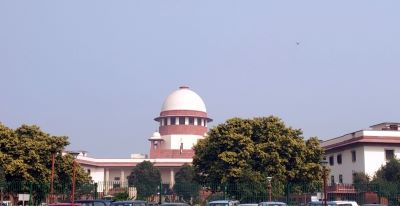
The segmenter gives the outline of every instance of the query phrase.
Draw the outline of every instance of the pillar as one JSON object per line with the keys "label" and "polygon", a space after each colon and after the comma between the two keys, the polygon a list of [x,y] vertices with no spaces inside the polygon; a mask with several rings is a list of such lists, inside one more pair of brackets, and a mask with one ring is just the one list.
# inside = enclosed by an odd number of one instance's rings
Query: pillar
{"label": "pillar", "polygon": [[120,180],[121,187],[124,187],[125,185],[125,177],[124,170],[122,167],[121,171]]}
{"label": "pillar", "polygon": [[170,170],[170,187],[171,189],[174,185],[175,183],[174,171],[172,167]]}

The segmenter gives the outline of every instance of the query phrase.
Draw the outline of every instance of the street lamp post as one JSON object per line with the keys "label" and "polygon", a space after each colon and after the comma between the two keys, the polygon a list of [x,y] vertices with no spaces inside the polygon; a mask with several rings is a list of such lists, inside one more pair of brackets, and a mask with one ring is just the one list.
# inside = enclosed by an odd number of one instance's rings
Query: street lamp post
{"label": "street lamp post", "polygon": [[268,185],[268,190],[269,202],[273,201],[272,200],[272,187],[271,183],[272,177],[268,176],[270,177],[267,177]]}
{"label": "street lamp post", "polygon": [[54,203],[54,176],[55,170],[54,172],[55,168],[55,152],[52,152],[52,162],[51,177],[51,184],[50,199],[50,203]]}
{"label": "street lamp post", "polygon": [[4,168],[2,167],[0,167],[0,176],[1,174],[0,181],[0,205],[2,206],[3,204],[3,190],[5,189],[6,183],[4,171]]}
{"label": "street lamp post", "polygon": [[322,165],[322,169],[323,183],[323,206],[327,206],[327,177],[326,170],[327,172],[326,166],[328,163],[328,161],[326,160],[321,160],[320,164]]}
{"label": "street lamp post", "polygon": [[75,191],[76,175],[76,168],[77,166],[76,159],[79,154],[78,152],[69,152],[69,154],[73,156],[73,172],[72,181],[72,185],[71,200],[72,206],[74,206],[75,196]]}
{"label": "street lamp post", "polygon": [[1,195],[0,201],[0,205],[3,205],[3,187],[4,189],[3,185],[0,185],[0,197]]}
{"label": "street lamp post", "polygon": [[162,203],[162,183],[160,180],[159,191],[159,205],[163,204]]}

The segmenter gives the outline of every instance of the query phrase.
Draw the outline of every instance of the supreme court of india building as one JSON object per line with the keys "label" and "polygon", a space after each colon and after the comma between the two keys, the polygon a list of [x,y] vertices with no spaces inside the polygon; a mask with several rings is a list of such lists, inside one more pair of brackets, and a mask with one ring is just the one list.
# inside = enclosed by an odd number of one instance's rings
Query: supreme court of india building
{"label": "supreme court of india building", "polygon": [[207,125],[212,119],[208,117],[205,104],[200,96],[186,86],[181,86],[179,89],[171,93],[165,100],[161,108],[160,115],[153,120],[159,122],[159,132],[154,132],[148,139],[150,144],[149,155],[132,154],[130,158],[122,159],[101,159],[88,157],[86,152],[81,152],[77,158],[78,163],[90,174],[94,182],[113,182],[117,185],[126,185],[128,176],[136,165],[144,161],[150,161],[160,170],[163,183],[172,187],[174,183],[174,175],[183,164],[187,163],[191,164],[194,153],[192,147],[196,144],[198,140],[204,138],[207,132]]}
{"label": "supreme court of india building", "polygon": [[[207,132],[207,124],[213,120],[208,117],[205,105],[201,97],[187,87],[182,86],[167,97],[162,105],[160,115],[153,120],[159,122],[159,132],[154,132],[148,139],[150,144],[149,155],[132,154],[130,158],[122,159],[100,159],[89,157],[85,152],[81,152],[77,159],[80,164],[91,176],[94,182],[108,184],[107,189],[99,187],[99,191],[108,191],[121,186],[127,186],[127,178],[136,165],[144,161],[150,161],[160,170],[163,184],[170,187],[174,186],[175,174],[183,164],[187,163],[191,165],[194,152],[192,148],[199,140],[204,138]],[[384,122],[379,124],[338,137],[326,140],[320,143],[325,150],[325,155],[329,162],[328,168],[330,169],[329,179],[331,185],[351,184],[353,180],[353,174],[356,172],[363,172],[371,176],[384,164],[391,159],[400,157],[400,122]]]}

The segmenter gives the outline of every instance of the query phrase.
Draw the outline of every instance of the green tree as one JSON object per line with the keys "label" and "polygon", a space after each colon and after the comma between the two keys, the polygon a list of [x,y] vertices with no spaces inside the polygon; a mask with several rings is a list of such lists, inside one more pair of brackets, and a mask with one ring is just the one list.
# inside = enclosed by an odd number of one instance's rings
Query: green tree
{"label": "green tree", "polygon": [[200,186],[194,179],[195,174],[194,171],[193,167],[187,164],[184,164],[177,172],[175,175],[175,183],[173,187],[173,191],[180,197],[182,197],[184,201],[188,202],[193,198],[197,198],[199,195]]}
{"label": "green tree", "polygon": [[358,191],[369,191],[371,187],[370,182],[370,178],[366,173],[362,172],[357,172],[353,174],[353,184]]}
{"label": "green tree", "polygon": [[37,183],[49,182],[49,178],[51,173],[51,151],[57,152],[60,154],[64,147],[68,145],[67,137],[61,136],[51,136],[48,134],[41,131],[39,127],[23,125],[15,130],[8,128],[3,125],[0,125],[0,151],[2,154],[0,160],[4,166],[7,181],[27,181]]}
{"label": "green tree", "polygon": [[[63,155],[63,151],[69,143],[67,136],[53,136],[44,132],[37,126],[32,126],[24,125],[14,130],[0,123],[0,163],[3,167],[6,181],[17,183],[17,182],[35,184],[37,189],[34,194],[37,201],[44,197],[49,190],[51,175],[51,160],[52,154],[56,154],[55,175],[55,187],[63,188],[63,191],[69,187],[72,178],[73,158],[71,155]],[[91,181],[90,177],[82,168],[78,167],[77,174],[77,185],[84,183],[88,183]],[[8,191],[12,193],[14,191]]]}
{"label": "green tree", "polygon": [[[193,163],[197,175],[196,179],[202,183],[213,184],[235,184],[245,181],[250,182],[248,190],[252,187],[263,188],[259,183],[266,183],[266,176],[273,176],[273,181],[278,181],[284,184],[288,182],[295,183],[301,183],[319,181],[321,178],[320,160],[324,150],[319,146],[319,141],[316,137],[304,140],[301,130],[285,126],[284,122],[280,119],[273,116],[249,119],[234,118],[228,120],[224,123],[218,125],[210,130],[207,137],[199,142],[194,148],[195,152]],[[261,193],[261,190],[254,190],[255,193]]]}
{"label": "green tree", "polygon": [[397,159],[391,159],[383,166],[376,172],[375,179],[380,179],[385,180],[391,182],[399,182],[400,180],[400,161]]}
{"label": "green tree", "polygon": [[130,175],[128,177],[128,185],[136,187],[138,199],[145,199],[158,192],[158,188],[161,182],[161,178],[160,171],[156,168],[154,166],[150,161],[142,161],[144,162],[138,164],[132,171]]}
{"label": "green tree", "polygon": [[391,159],[376,172],[374,177],[372,181],[371,182],[374,186],[374,191],[378,192],[380,196],[384,196],[388,197],[390,202],[389,205],[398,205],[399,202],[397,198],[399,189],[400,191],[400,160],[398,159]]}

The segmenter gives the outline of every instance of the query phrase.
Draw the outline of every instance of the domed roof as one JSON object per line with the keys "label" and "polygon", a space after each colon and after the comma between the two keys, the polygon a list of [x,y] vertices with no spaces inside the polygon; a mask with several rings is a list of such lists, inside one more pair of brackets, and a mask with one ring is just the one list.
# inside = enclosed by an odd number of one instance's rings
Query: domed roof
{"label": "domed roof", "polygon": [[162,140],[162,138],[159,132],[154,132],[152,136],[147,140],[151,140],[149,141],[153,140]]}
{"label": "domed roof", "polygon": [[156,132],[153,133],[152,137],[159,138],[157,137],[161,137],[160,133],[156,131]]}
{"label": "domed roof", "polygon": [[171,93],[165,100],[162,106],[161,111],[161,112],[171,110],[189,110],[206,112],[206,108],[204,103],[201,97],[186,86],[180,86],[179,89]]}

